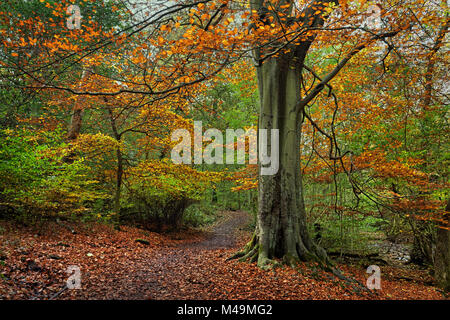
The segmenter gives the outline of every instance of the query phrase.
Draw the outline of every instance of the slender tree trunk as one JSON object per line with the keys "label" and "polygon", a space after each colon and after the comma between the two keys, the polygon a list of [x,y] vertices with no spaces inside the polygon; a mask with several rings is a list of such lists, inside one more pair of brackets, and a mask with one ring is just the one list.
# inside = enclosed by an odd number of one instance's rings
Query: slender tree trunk
{"label": "slender tree trunk", "polygon": [[117,149],[117,161],[116,182],[116,188],[114,200],[114,210],[117,215],[119,214],[121,207],[120,203],[121,195],[121,190],[123,174],[123,158],[120,149]]}
{"label": "slender tree trunk", "polygon": [[[438,228],[437,233],[436,246],[434,262],[435,272],[435,276],[438,286],[447,292],[450,292],[450,230],[441,228]],[[445,222],[444,226],[448,228],[450,227],[449,223],[450,207],[450,198],[447,203],[446,209],[446,214],[444,217]]]}
{"label": "slender tree trunk", "polygon": [[[68,130],[67,139],[72,141],[76,140],[79,135],[81,131],[82,123],[82,119],[84,111],[85,97],[83,96],[78,96],[72,110],[72,115],[70,125]],[[90,74],[91,70],[87,69],[83,69],[82,75],[80,83],[80,87],[83,82],[87,81]]]}
{"label": "slender tree trunk", "polygon": [[[82,96],[78,96],[74,105],[72,109],[72,114],[71,119],[68,130],[67,136],[67,140],[71,143],[76,141],[81,132],[83,115],[84,111],[85,98]],[[63,158],[63,161],[67,163],[71,163],[74,161],[75,153],[71,150],[68,155]],[[80,82],[80,86],[83,81],[86,81],[88,76],[90,72],[89,70],[83,70],[82,77]]]}
{"label": "slender tree trunk", "polygon": [[[83,107],[82,102],[78,100],[75,104],[72,110],[72,115],[70,124],[68,129],[67,138],[69,144],[76,141],[81,132],[82,124],[83,111]],[[64,156],[63,161],[67,163],[73,163],[76,156],[76,153],[70,148],[68,154]],[[77,98],[80,99],[80,97]]]}
{"label": "slender tree trunk", "polygon": [[[436,245],[434,254],[432,256],[433,259],[435,276],[438,286],[448,292],[450,291],[450,231],[439,227],[436,232]],[[436,61],[436,55],[445,42],[444,41],[450,25],[450,21],[448,18],[445,23],[441,27],[430,53],[426,71],[425,80],[423,106],[424,112],[427,112],[431,107],[433,100],[433,78]],[[450,202],[449,198],[445,210],[446,212],[443,217],[445,222],[441,225],[449,229]],[[424,135],[424,141],[428,140],[428,134],[425,130]],[[425,146],[426,149],[429,149]],[[424,129],[425,124],[423,126]]]}
{"label": "slender tree trunk", "polygon": [[[116,151],[117,160],[116,179],[116,186],[114,198],[114,211],[116,215],[116,218],[114,222],[116,228],[120,227],[119,226],[119,217],[121,206],[120,202],[121,196],[121,191],[123,175],[123,156],[119,145]],[[120,143],[122,135],[119,132],[116,123],[116,119],[111,108],[108,108],[108,112],[110,120],[112,130],[116,141]]]}

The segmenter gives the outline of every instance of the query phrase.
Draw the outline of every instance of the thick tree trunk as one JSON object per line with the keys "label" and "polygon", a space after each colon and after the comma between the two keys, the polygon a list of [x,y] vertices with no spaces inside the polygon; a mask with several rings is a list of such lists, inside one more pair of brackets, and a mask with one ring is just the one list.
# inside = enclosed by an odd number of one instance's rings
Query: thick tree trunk
{"label": "thick tree trunk", "polygon": [[[257,69],[261,103],[259,129],[279,129],[279,170],[275,175],[259,175],[259,191],[257,223],[255,234],[252,240],[238,256],[243,256],[243,260],[249,258],[257,262],[260,267],[269,267],[275,258],[281,259],[289,265],[301,260],[314,260],[323,262],[327,260],[325,251],[314,244],[307,231],[305,207],[303,200],[302,181],[300,163],[300,144],[303,115],[297,105],[300,100],[300,88],[302,60],[298,61],[301,55],[296,55],[297,58],[290,56],[272,58]],[[269,136],[267,151],[271,149]]]}
{"label": "thick tree trunk", "polygon": [[[258,48],[254,50],[255,59],[261,64],[257,67],[258,82],[260,97],[260,108],[259,129],[279,129],[279,170],[275,175],[259,175],[259,190],[257,224],[254,236],[244,250],[236,255],[246,259],[257,260],[259,266],[264,268],[270,266],[275,258],[279,258],[290,265],[300,260],[315,260],[327,267],[331,265],[324,250],[315,244],[310,237],[307,230],[300,162],[300,144],[303,119],[303,107],[317,96],[323,88],[363,46],[358,47],[345,58],[304,97],[301,97],[301,80],[305,57],[315,37],[311,35],[296,43],[284,44],[274,41],[265,48]],[[325,12],[325,5],[332,3],[337,4],[337,0],[312,0],[299,17],[290,17],[302,23],[305,28],[317,28],[323,25],[328,16]],[[250,0],[251,9],[257,12],[262,23],[268,23],[270,17],[279,18],[277,14],[270,14],[273,7],[270,3],[263,0]],[[261,60],[266,53],[277,51],[283,44],[287,50]],[[285,7],[283,14],[290,15],[291,7]],[[293,4],[293,0],[282,1],[279,5]],[[271,150],[270,141],[268,145],[267,150]]]}
{"label": "thick tree trunk", "polygon": [[[437,231],[436,247],[434,260],[435,274],[436,281],[439,287],[440,287],[447,292],[450,292],[450,231],[446,229],[440,228]],[[446,214],[444,218],[446,221],[446,225],[447,229],[449,226],[450,204],[450,200],[448,200],[446,208]]]}

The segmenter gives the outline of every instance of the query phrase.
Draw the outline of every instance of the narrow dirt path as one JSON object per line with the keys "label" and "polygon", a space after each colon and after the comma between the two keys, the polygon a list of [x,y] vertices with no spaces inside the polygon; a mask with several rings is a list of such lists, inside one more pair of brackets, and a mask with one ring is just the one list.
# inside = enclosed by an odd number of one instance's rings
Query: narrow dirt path
{"label": "narrow dirt path", "polygon": [[[207,278],[215,275],[206,275],[202,277],[198,276],[199,269],[195,267],[213,255],[226,256],[224,251],[237,248],[237,239],[239,235],[239,230],[249,224],[250,218],[248,213],[240,211],[225,211],[222,220],[208,231],[206,237],[201,241],[162,248],[144,263],[138,262],[138,271],[124,281],[117,279],[117,287],[113,290],[113,299],[182,299],[185,295],[185,291],[195,287],[199,294],[198,299],[208,298],[204,295],[209,291],[209,284]],[[132,268],[136,271],[136,265]]]}
{"label": "narrow dirt path", "polygon": [[215,225],[204,240],[197,242],[181,245],[180,244],[179,248],[190,249],[190,248],[194,249],[213,250],[218,249],[231,248],[235,246],[236,242],[236,231],[240,228],[244,227],[248,223],[250,218],[248,213],[241,211],[227,211],[223,212],[224,216],[222,221],[219,222],[219,224]]}

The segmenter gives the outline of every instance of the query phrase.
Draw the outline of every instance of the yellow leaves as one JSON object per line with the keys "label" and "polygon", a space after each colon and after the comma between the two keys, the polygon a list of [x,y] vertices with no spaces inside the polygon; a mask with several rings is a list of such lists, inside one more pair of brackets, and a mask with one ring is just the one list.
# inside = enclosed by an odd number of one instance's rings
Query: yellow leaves
{"label": "yellow leaves", "polygon": [[127,170],[127,175],[131,188],[135,189],[135,192],[143,191],[146,192],[156,192],[160,195],[169,195],[173,197],[184,197],[196,199],[200,197],[203,192],[209,187],[211,183],[221,180],[222,174],[213,172],[204,172],[198,171],[187,165],[178,165],[174,164],[168,159],[159,160],[143,161],[136,166]]}
{"label": "yellow leaves", "polygon": [[83,153],[85,157],[90,158],[101,158],[106,157],[108,153],[115,152],[118,148],[122,149],[124,147],[118,141],[111,137],[101,133],[93,134],[81,134],[73,145],[74,150],[79,151]]}
{"label": "yellow leaves", "polygon": [[227,26],[235,20],[231,17],[230,17],[226,19],[224,23],[225,26]]}
{"label": "yellow leaves", "polygon": [[142,53],[140,52],[138,53],[136,53],[131,59],[131,61],[135,64],[140,64],[145,62],[146,60]]}
{"label": "yellow leaves", "polygon": [[163,45],[165,43],[165,39],[161,36],[159,36],[158,39],[158,43],[159,45]]}

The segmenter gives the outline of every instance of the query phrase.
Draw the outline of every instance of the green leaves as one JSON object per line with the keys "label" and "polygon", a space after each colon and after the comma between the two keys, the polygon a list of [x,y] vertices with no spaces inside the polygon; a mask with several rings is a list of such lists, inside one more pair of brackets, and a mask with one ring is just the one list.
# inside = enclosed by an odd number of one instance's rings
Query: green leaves
{"label": "green leaves", "polygon": [[151,221],[156,221],[159,223],[169,224],[176,227],[180,221],[186,208],[192,204],[201,200],[205,192],[211,185],[215,181],[221,176],[212,172],[200,172],[186,165],[175,165],[168,159],[163,160],[141,161],[136,167],[130,168],[126,174],[127,178],[125,182],[126,190],[126,195],[124,201],[124,206],[128,206],[127,210],[138,212],[144,220]]}
{"label": "green leaves", "polygon": [[63,133],[61,130],[47,131],[43,133],[32,132],[25,129],[15,131],[13,136],[11,130],[0,130],[1,141],[0,148],[0,202],[6,202],[14,206],[17,210],[31,215],[42,214],[51,215],[72,212],[83,211],[83,203],[105,197],[104,193],[96,188],[98,182],[89,178],[89,168],[85,165],[83,160],[77,159],[71,163],[66,163],[62,160],[68,149],[62,138]]}

